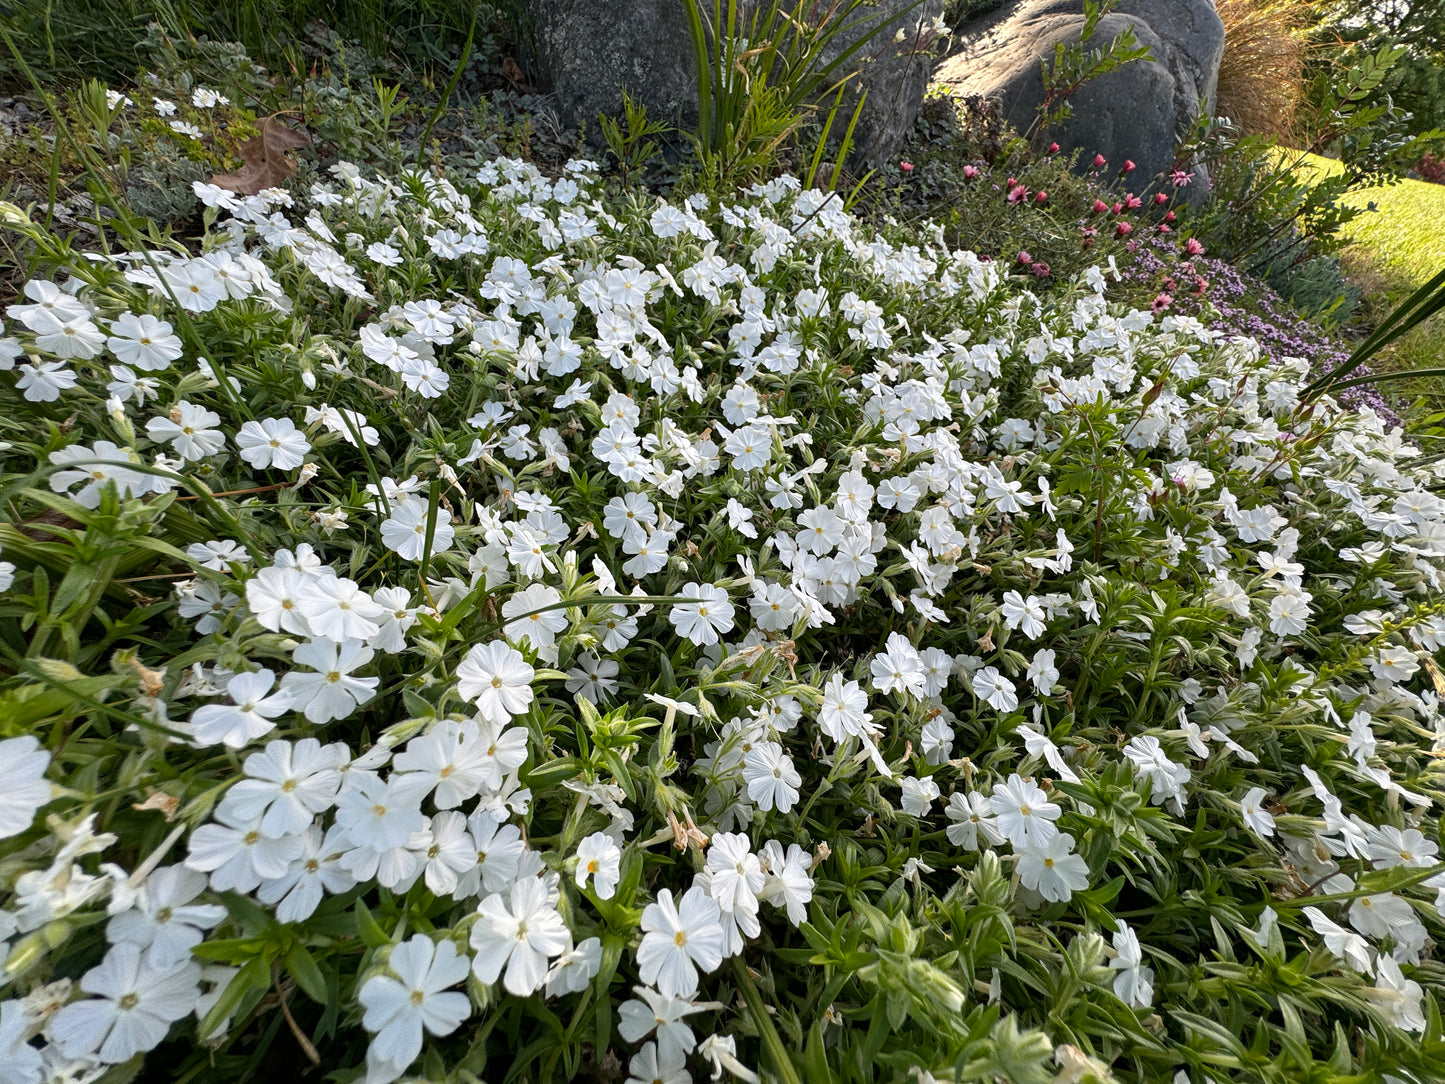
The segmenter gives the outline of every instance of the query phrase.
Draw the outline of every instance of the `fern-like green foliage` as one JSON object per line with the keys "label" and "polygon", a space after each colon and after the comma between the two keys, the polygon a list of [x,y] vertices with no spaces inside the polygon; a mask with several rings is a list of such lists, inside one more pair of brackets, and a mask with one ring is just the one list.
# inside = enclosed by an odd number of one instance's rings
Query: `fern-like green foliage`
{"label": "fern-like green foliage", "polygon": [[1149,46],[1139,44],[1132,27],[1127,27],[1104,47],[1089,49],[1089,43],[1096,37],[1099,21],[1115,7],[1116,0],[1084,0],[1084,20],[1078,43],[1057,42],[1052,55],[1039,59],[1044,93],[1029,133],[1036,138],[1044,132],[1068,120],[1072,113],[1071,98],[1089,82],[1136,61],[1152,59]]}

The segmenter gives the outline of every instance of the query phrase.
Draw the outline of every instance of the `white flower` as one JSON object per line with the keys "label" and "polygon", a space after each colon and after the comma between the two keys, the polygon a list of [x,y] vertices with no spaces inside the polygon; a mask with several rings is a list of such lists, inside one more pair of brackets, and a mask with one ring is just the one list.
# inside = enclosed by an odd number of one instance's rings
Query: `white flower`
{"label": "white flower", "polygon": [[895,691],[921,697],[925,694],[927,678],[921,658],[907,638],[894,631],[888,636],[884,652],[874,656],[870,663],[871,678],[874,688],[883,693]]}
{"label": "white flower", "polygon": [[353,580],[338,575],[305,577],[296,595],[297,606],[305,619],[311,635],[338,644],[351,640],[365,641],[380,631],[378,622],[386,611]]}
{"label": "white flower", "polygon": [[360,877],[372,874],[357,872],[376,856],[406,845],[411,838],[425,827],[425,818],[418,807],[419,797],[403,777],[395,777],[385,782],[373,775],[362,777],[341,794],[337,803],[335,824],[346,833],[347,840],[358,850],[372,852],[348,860],[347,867]]}
{"label": "white flower", "polygon": [[571,993],[579,993],[586,989],[600,969],[602,951],[600,938],[594,936],[586,938],[575,947],[557,959],[547,976],[546,993],[549,998]]}
{"label": "white flower", "polygon": [[198,86],[193,90],[191,99],[194,106],[205,109],[213,108],[218,105],[224,105],[229,104],[229,100],[226,96],[208,88]]}
{"label": "white flower", "polygon": [[301,842],[295,835],[276,838],[266,837],[260,830],[260,818],[242,819],[227,809],[218,807],[214,816],[215,822],[202,825],[191,834],[185,866],[210,875],[212,889],[219,891],[232,889],[242,892],[253,891],[262,881],[283,877],[290,865],[302,852]]}
{"label": "white flower", "polygon": [[98,356],[106,345],[106,336],[86,315],[62,320],[51,320],[36,328],[35,344],[38,349],[61,359],[87,360]]}
{"label": "white flower", "polygon": [[644,986],[633,987],[637,998],[622,1003],[618,1009],[618,1032],[627,1042],[636,1043],[656,1032],[657,1047],[661,1058],[668,1059],[683,1058],[696,1047],[696,1039],[691,1029],[685,1022],[685,1017],[704,1010],[689,999],[664,995]]}
{"label": "white flower", "polygon": [[1026,888],[1037,891],[1049,902],[1062,902],[1068,900],[1073,892],[1087,888],[1089,870],[1083,857],[1072,853],[1074,839],[1069,833],[1059,833],[1046,843],[1015,847],[1019,855],[1017,872],[1021,882]]}
{"label": "white flower", "polygon": [[527,711],[533,700],[531,685],[535,672],[521,653],[504,641],[493,641],[485,645],[474,645],[456,669],[459,695],[476,704],[484,720],[504,725]]}
{"label": "white flower", "polygon": [[301,466],[312,445],[289,418],[268,418],[244,423],[236,435],[235,442],[241,458],[255,469],[273,468],[279,470],[291,470]]}
{"label": "white flower", "polygon": [[30,734],[0,741],[0,839],[11,837],[29,829],[39,808],[51,801],[52,787],[45,774],[50,762],[50,752],[41,747],[37,738]]}
{"label": "white flower", "polygon": [[1415,653],[1406,648],[1392,645],[1380,649],[1370,660],[1369,664],[1372,672],[1377,679],[1392,683],[1402,683],[1409,680],[1420,668],[1419,660]]}
{"label": "white flower", "polygon": [[1053,649],[1041,648],[1034,655],[1026,671],[1026,676],[1033,685],[1040,696],[1049,696],[1056,686],[1060,675],[1055,665],[1056,654]]}
{"label": "white flower", "polygon": [[314,738],[306,738],[295,743],[279,740],[269,742],[263,750],[247,756],[243,767],[245,778],[234,784],[225,794],[221,805],[239,819],[250,821],[259,817],[261,833],[272,838],[299,834],[311,825],[315,816],[328,810],[334,805],[341,781],[339,768],[349,757],[346,747],[338,742],[324,747]]}
{"label": "white flower", "polygon": [[521,859],[527,848],[517,827],[504,822],[503,815],[482,807],[468,817],[468,827],[476,849],[476,865],[459,879],[458,887],[453,891],[453,897],[459,899],[472,898],[481,892],[494,893],[504,891],[517,876]]}
{"label": "white flower", "polygon": [[966,850],[978,850],[980,845],[980,836],[986,845],[995,846],[1005,842],[1005,836],[999,831],[991,800],[988,796],[978,792],[956,793],[950,795],[945,813],[950,822],[946,830],[946,835],[950,842]]}
{"label": "white flower", "polygon": [[223,743],[233,748],[240,748],[263,736],[275,727],[275,717],[290,709],[292,702],[290,694],[285,692],[269,695],[275,680],[272,670],[262,669],[256,672],[236,674],[226,685],[227,694],[233,701],[232,705],[210,704],[197,708],[190,718],[190,727],[196,742],[205,745]]}
{"label": "white flower", "polygon": [[224,435],[214,428],[221,420],[219,415],[204,407],[183,400],[176,403],[166,417],[151,418],[146,427],[150,439],[171,444],[182,459],[189,461],[200,460],[221,450],[225,440]]}
{"label": "white flower", "polygon": [[495,982],[505,966],[504,989],[517,996],[525,997],[541,986],[547,977],[548,959],[565,952],[570,941],[570,934],[561,916],[548,901],[547,888],[539,878],[528,877],[513,884],[506,898],[500,893],[488,896],[478,909],[478,917],[470,935],[471,947],[476,951],[472,970],[484,985]]}
{"label": "white flower", "polygon": [[1389,956],[1381,954],[1376,962],[1376,986],[1362,991],[1396,1028],[1407,1031],[1423,1032],[1427,1026],[1422,1006],[1424,993],[1419,983],[1405,977],[1397,962]]}
{"label": "white flower", "polygon": [[370,662],[375,653],[359,639],[342,639],[339,643],[317,638],[299,646],[292,652],[296,663],[311,667],[314,672],[292,671],[282,677],[281,693],[289,697],[292,707],[301,711],[310,722],[321,724],[348,717],[359,706],[372,698],[380,681],[379,677],[353,677],[352,672]]}
{"label": "white flower", "polygon": [[751,842],[744,833],[720,833],[713,836],[707,857],[707,869],[711,875],[709,890],[723,912],[744,912],[754,915],[758,909],[758,897],[764,886],[765,878],[759,857],[751,852]]}
{"label": "white flower", "polygon": [[199,998],[200,965],[190,962],[163,968],[151,966],[135,944],[113,945],[100,964],[86,973],[78,983],[82,991],[97,996],[67,1004],[50,1019],[47,1030],[51,1038],[68,1058],[96,1053],[103,1063],[118,1064],[158,1045],[164,1039],[171,1024],[192,1012]]}
{"label": "white flower", "polygon": [[743,776],[749,797],[762,810],[769,811],[775,808],[781,813],[789,812],[797,800],[802,779],[791,758],[779,743],[770,741],[754,742],[745,755]]}
{"label": "white flower", "polygon": [[629,1061],[629,1076],[624,1084],[692,1084],[692,1077],[686,1068],[686,1060],[684,1055],[674,1052],[664,1055],[655,1043],[649,1041]]}
{"label": "white flower", "polygon": [[30,1025],[21,1000],[8,1000],[0,1004],[0,1084],[41,1084],[43,1062],[41,1052],[26,1042]]}
{"label": "white flower", "polygon": [[356,880],[340,863],[347,844],[344,831],[334,826],[323,836],[320,828],[313,824],[300,837],[302,849],[281,877],[264,880],[255,895],[264,903],[275,905],[275,914],[278,921],[285,923],[301,922],[313,914],[327,892],[337,894],[348,891],[355,886]]}
{"label": "white flower", "polygon": [[183,351],[181,341],[170,324],[147,313],[139,316],[126,312],[111,324],[107,346],[120,362],[145,371],[163,371],[182,356]]}
{"label": "white flower", "polygon": [[575,880],[579,888],[586,887],[587,881],[591,879],[594,890],[599,898],[604,900],[613,898],[620,875],[621,851],[615,841],[604,832],[596,832],[586,837],[578,844]]}
{"label": "white flower", "polygon": [[1304,907],[1302,912],[1309,920],[1316,933],[1320,934],[1327,949],[1348,966],[1363,975],[1371,971],[1373,954],[1368,942],[1362,937],[1330,920],[1318,907]]}
{"label": "white flower", "polygon": [[[420,561],[425,556],[433,556],[451,549],[455,536],[455,530],[451,525],[451,514],[445,507],[437,506],[433,517],[430,505],[419,500],[407,502],[394,508],[391,517],[381,523],[380,532],[383,543],[405,560]],[[430,552],[425,548],[430,520],[432,535]]]}
{"label": "white flower", "polygon": [[774,840],[768,840],[759,854],[765,873],[765,881],[759,897],[772,905],[785,908],[790,922],[798,926],[807,918],[807,905],[813,897],[814,885],[810,872],[811,865],[809,856],[796,844],[790,844],[785,853],[781,844]]}
{"label": "white flower", "polygon": [[664,996],[689,997],[696,991],[698,983],[697,968],[710,972],[720,966],[723,955],[724,935],[718,903],[701,887],[693,886],[676,905],[671,890],[663,888],[658,894],[657,901],[646,906],[641,921],[644,937],[637,950],[639,973],[644,983],[655,986]]}
{"label": "white flower", "polygon": [[1190,769],[1174,762],[1165,754],[1159,740],[1151,735],[1141,735],[1131,739],[1124,749],[1124,754],[1133,764],[1137,772],[1149,778],[1151,785],[1151,802],[1159,806],[1169,801],[1177,814],[1183,812],[1184,787],[1192,777]]}
{"label": "white flower", "polygon": [[1272,836],[1275,830],[1275,821],[1273,815],[1262,807],[1266,793],[1264,787],[1254,787],[1247,792],[1240,802],[1241,816],[1246,827],[1256,835],[1262,838]]}
{"label": "white flower", "polygon": [[1113,985],[1115,993],[1125,1004],[1134,1009],[1147,1009],[1152,1005],[1154,971],[1142,964],[1142,953],[1136,934],[1126,925],[1121,925],[1121,930],[1113,934],[1112,943],[1116,954],[1109,963],[1109,967],[1119,972],[1115,977]]}
{"label": "white flower", "polygon": [[1400,896],[1388,892],[1358,897],[1352,901],[1348,910],[1348,917],[1355,930],[1367,937],[1400,939],[1419,923],[1409,902]]}
{"label": "white flower", "polygon": [[137,889],[134,906],[111,917],[106,928],[107,939],[114,944],[131,944],[146,951],[147,964],[152,967],[165,968],[190,960],[192,949],[203,941],[206,932],[227,917],[227,910],[219,905],[194,902],[207,886],[207,877],[201,872],[177,865],[155,870]]}
{"label": "white flower", "polygon": [[934,802],[940,797],[940,791],[937,782],[930,778],[920,779],[906,775],[901,781],[902,796],[901,805],[905,812],[918,817],[927,816]]}
{"label": "white flower", "polygon": [[824,687],[822,704],[819,710],[818,722],[823,731],[835,741],[842,741],[848,735],[858,736],[864,733],[872,720],[867,710],[867,695],[857,681],[844,681],[841,675],[834,673]]}
{"label": "white flower", "polygon": [[620,671],[620,665],[613,659],[601,659],[589,652],[583,652],[577,658],[578,665],[567,671],[568,678],[564,685],[569,693],[583,696],[594,704],[609,701],[618,688],[617,676]]}
{"label": "white flower", "polygon": [[996,818],[996,828],[1016,850],[1029,845],[1043,845],[1048,843],[1059,833],[1054,823],[1062,814],[1061,807],[1049,801],[1046,793],[1031,781],[1012,773],[1006,783],[994,785],[990,807]]}
{"label": "white flower", "polygon": [[925,722],[921,730],[920,749],[924,754],[926,763],[933,765],[941,765],[950,758],[956,735],[952,727],[940,717]]}
{"label": "white flower", "polygon": [[535,583],[513,595],[502,605],[502,615],[509,620],[503,629],[508,639],[518,643],[525,640],[537,651],[553,649],[557,635],[568,627],[568,620],[565,609],[552,607],[563,600],[561,594],[554,588]]}
{"label": "white flower", "polygon": [[1035,639],[1044,633],[1046,626],[1046,613],[1036,597],[1031,595],[1026,599],[1017,591],[1012,590],[1005,593],[1001,609],[1001,613],[1008,628],[1018,630],[1030,639]]}
{"label": "white flower", "polygon": [[995,666],[984,666],[972,675],[971,682],[975,695],[999,712],[1010,712],[1019,706],[1015,684],[1000,673]]}
{"label": "white flower", "polygon": [[384,974],[374,975],[362,985],[356,997],[364,1009],[363,1026],[376,1034],[368,1054],[396,1069],[397,1076],[421,1053],[424,1032],[439,1036],[451,1034],[472,1012],[468,994],[447,989],[466,980],[469,969],[468,958],[458,955],[454,943],[448,939],[435,944],[429,937],[419,934],[393,948],[386,964],[396,977]]}
{"label": "white flower", "polygon": [[60,397],[60,393],[75,387],[79,375],[66,367],[62,361],[21,364],[16,371],[20,374],[16,384],[16,389],[22,391],[26,400],[33,402],[54,402]]}
{"label": "white flower", "polygon": [[690,582],[682,586],[680,594],[693,601],[675,604],[669,612],[668,620],[679,633],[699,647],[718,643],[720,633],[725,633],[733,628],[734,609],[725,590],[714,585]]}

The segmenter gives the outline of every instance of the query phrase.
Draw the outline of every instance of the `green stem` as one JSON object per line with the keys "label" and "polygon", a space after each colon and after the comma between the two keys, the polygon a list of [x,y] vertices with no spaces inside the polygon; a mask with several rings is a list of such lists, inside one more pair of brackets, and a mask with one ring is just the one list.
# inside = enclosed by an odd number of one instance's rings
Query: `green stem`
{"label": "green stem", "polygon": [[761,1039],[773,1062],[779,1078],[784,1084],[803,1084],[768,1014],[760,992],[753,981],[741,957],[733,957],[733,970],[739,984],[739,989],[757,1028]]}

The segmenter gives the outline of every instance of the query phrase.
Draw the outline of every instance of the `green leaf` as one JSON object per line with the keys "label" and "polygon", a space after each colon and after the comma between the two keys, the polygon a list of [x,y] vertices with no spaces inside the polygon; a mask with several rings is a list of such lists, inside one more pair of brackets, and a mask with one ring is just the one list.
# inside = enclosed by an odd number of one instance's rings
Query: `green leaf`
{"label": "green leaf", "polygon": [[246,995],[254,989],[267,989],[270,985],[269,965],[261,957],[256,957],[241,968],[197,1026],[197,1033],[204,1036],[218,1029],[231,1015]]}
{"label": "green leaf", "polygon": [[357,899],[354,906],[354,912],[356,919],[356,925],[358,934],[366,945],[371,948],[378,948],[391,944],[391,939],[376,921],[368,907],[361,899]]}
{"label": "green leaf", "polygon": [[315,959],[304,945],[295,940],[284,955],[284,962],[287,970],[296,981],[298,985],[312,1000],[324,1005],[328,1002],[327,983]]}

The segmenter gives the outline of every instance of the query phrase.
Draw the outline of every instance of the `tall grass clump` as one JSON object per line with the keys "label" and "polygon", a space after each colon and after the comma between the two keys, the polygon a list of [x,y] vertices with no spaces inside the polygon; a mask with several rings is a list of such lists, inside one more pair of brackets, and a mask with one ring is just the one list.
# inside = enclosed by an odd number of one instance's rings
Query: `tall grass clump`
{"label": "tall grass clump", "polygon": [[1225,49],[1218,76],[1217,115],[1226,116],[1245,133],[1271,137],[1288,144],[1292,138],[1295,117],[1304,96],[1305,60],[1308,46],[1300,31],[1308,25],[1304,10],[1310,6],[1301,0],[1217,0],[1216,8],[1225,28]]}

